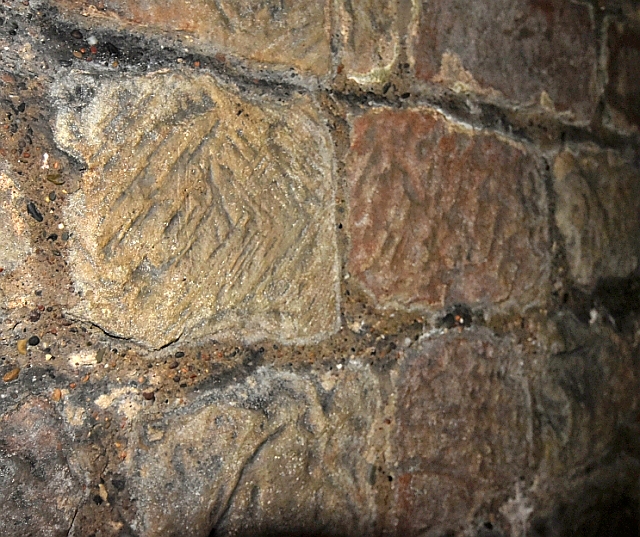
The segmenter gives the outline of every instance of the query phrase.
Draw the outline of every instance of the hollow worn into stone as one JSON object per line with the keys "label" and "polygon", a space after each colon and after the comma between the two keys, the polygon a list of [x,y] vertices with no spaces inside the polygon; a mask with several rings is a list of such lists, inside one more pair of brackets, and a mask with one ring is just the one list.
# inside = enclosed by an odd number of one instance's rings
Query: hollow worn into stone
{"label": "hollow worn into stone", "polygon": [[69,199],[66,213],[73,236],[71,255],[75,285],[82,290],[83,300],[72,310],[75,315],[99,325],[108,332],[159,348],[187,334],[195,336],[229,333],[249,341],[269,335],[284,341],[311,341],[336,330],[338,299],[331,147],[312,99],[296,95],[280,103],[263,95],[260,101],[214,82],[210,76],[160,72],[142,77],[119,77],[108,79],[78,75],[66,76],[57,91],[61,99],[70,93],[69,104],[61,107],[56,120],[56,139],[61,146],[88,163],[81,189]]}

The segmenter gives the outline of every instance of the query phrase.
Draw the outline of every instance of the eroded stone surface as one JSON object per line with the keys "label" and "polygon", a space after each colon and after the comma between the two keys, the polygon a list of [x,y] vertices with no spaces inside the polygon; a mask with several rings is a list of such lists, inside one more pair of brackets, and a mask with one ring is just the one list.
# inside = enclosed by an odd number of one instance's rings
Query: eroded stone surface
{"label": "eroded stone surface", "polygon": [[613,107],[613,114],[614,124],[624,127],[635,127],[636,131],[640,126],[640,90],[638,84],[640,77],[640,23],[625,25],[611,21],[608,27],[607,41],[608,49],[608,63],[607,67],[608,83],[606,89],[607,102]]}
{"label": "eroded stone surface", "polygon": [[146,446],[141,450],[133,450],[127,472],[128,494],[136,498],[136,507],[131,524],[138,534],[150,537],[183,534],[207,536],[215,528],[216,535],[268,535],[278,533],[322,534],[328,528],[341,535],[371,535],[375,521],[376,488],[371,478],[383,443],[383,407],[378,379],[367,366],[355,363],[338,373],[328,373],[319,379],[262,367],[242,382],[207,394],[199,401],[156,422],[139,419],[129,443],[133,446]]}
{"label": "eroded stone surface", "polygon": [[230,53],[243,58],[280,67],[293,67],[303,72],[321,76],[327,74],[331,64],[329,29],[330,25],[328,7],[324,2],[284,2],[276,0],[218,0],[214,2],[206,0],[197,0],[186,3],[179,0],[115,0],[105,3],[104,10],[79,5],[73,0],[52,0],[53,4],[74,15],[87,14],[93,26],[100,25],[111,26],[124,24],[129,28],[139,32],[165,33],[173,37],[188,37],[188,43],[208,53]]}
{"label": "eroded stone surface", "polygon": [[[26,221],[24,217],[26,213],[26,203],[8,174],[0,169],[0,267],[5,271],[11,271],[22,262],[31,250]],[[19,201],[23,201],[24,208],[20,209]]]}
{"label": "eroded stone surface", "polygon": [[554,187],[557,196],[555,216],[556,223],[564,239],[571,276],[581,285],[594,286],[599,278],[614,277],[626,277],[637,268],[640,254],[640,173],[613,152],[591,150],[587,149],[576,152],[565,150],[556,157],[553,168],[555,178]]}
{"label": "eroded stone surface", "polygon": [[309,341],[333,332],[337,324],[337,258],[335,240],[334,193],[328,137],[311,98],[296,95],[281,103],[263,95],[259,101],[218,85],[211,77],[159,72],[145,77],[101,79],[78,75],[67,77],[56,89],[60,107],[56,122],[56,139],[60,146],[88,163],[81,190],[70,198],[66,213],[74,239],[70,242],[73,277],[85,300],[71,311],[108,331],[156,347],[168,344],[184,334],[195,336],[224,333],[250,340],[268,335],[286,341]]}
{"label": "eroded stone surface", "polygon": [[0,498],[3,508],[3,514],[0,518],[0,534],[7,537],[21,537],[28,535],[47,537],[55,537],[68,534],[78,507],[84,495],[81,489],[82,483],[73,472],[66,455],[70,450],[70,439],[63,431],[50,405],[42,400],[35,399],[0,417]]}
{"label": "eroded stone surface", "polygon": [[629,345],[610,330],[589,330],[571,314],[563,313],[554,320],[563,342],[563,351],[550,356],[540,377],[536,379],[536,398],[541,426],[541,439],[544,450],[543,473],[561,476],[570,468],[583,468],[590,464],[595,465],[610,449],[619,432],[620,424],[627,422],[631,423],[640,403],[638,385],[638,369],[633,357],[634,351]]}
{"label": "eroded stone surface", "polygon": [[[598,93],[596,85],[597,52],[595,30],[588,6],[561,0],[546,2],[521,0],[514,2],[507,0],[474,2],[439,0],[423,3],[419,27],[414,43],[414,59],[417,76],[427,81],[442,83],[455,89],[490,92],[495,89],[508,99],[520,103],[539,103],[543,91],[558,111],[569,111],[579,120],[588,120],[595,109]],[[446,67],[453,59],[462,69],[454,70],[463,74],[461,79]]]}
{"label": "eroded stone surface", "polygon": [[479,515],[486,515],[506,501],[514,485],[522,475],[529,475],[535,461],[533,411],[526,364],[527,357],[520,348],[508,339],[497,339],[488,329],[472,329],[422,341],[410,350],[401,364],[397,381],[398,399],[398,435],[395,440],[399,464],[397,489],[398,529],[400,534],[415,535],[441,535],[452,530],[456,532],[467,526]]}
{"label": "eroded stone surface", "polygon": [[350,194],[350,220],[351,246],[348,268],[382,305],[437,306],[459,302],[481,304],[516,302],[522,304],[544,298],[549,268],[547,213],[544,187],[536,162],[521,147],[490,134],[473,132],[449,122],[442,116],[430,110],[396,111],[378,109],[355,120],[347,171]]}
{"label": "eroded stone surface", "polygon": [[337,2],[337,16],[341,33],[342,51],[341,60],[346,73],[350,77],[360,82],[383,82],[387,72],[395,60],[399,51],[400,41],[398,26],[398,3],[387,0],[364,0],[356,2],[346,1]]}

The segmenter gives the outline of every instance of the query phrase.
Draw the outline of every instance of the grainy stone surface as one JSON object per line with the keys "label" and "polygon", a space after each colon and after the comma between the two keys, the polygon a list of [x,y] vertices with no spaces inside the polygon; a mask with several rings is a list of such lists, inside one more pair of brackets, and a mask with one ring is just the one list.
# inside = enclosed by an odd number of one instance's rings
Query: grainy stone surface
{"label": "grainy stone surface", "polygon": [[25,218],[27,204],[10,175],[0,169],[0,267],[4,270],[0,274],[11,271],[19,265],[31,251],[31,247]]}
{"label": "grainy stone surface", "polygon": [[382,305],[399,305],[411,307],[442,306],[458,302],[475,304],[526,303],[545,299],[549,269],[547,214],[544,185],[536,163],[523,148],[491,134],[472,131],[448,121],[438,113],[428,110],[397,111],[380,109],[353,120],[351,152],[348,157],[347,174],[350,196],[350,220],[351,246],[348,269]]}
{"label": "grainy stone surface", "polygon": [[607,41],[608,49],[608,66],[607,70],[608,82],[606,89],[607,102],[613,107],[614,123],[624,127],[631,127],[640,128],[640,23],[626,25],[612,21],[608,27]]}
{"label": "grainy stone surface", "polygon": [[597,465],[598,460],[607,455],[620,433],[620,424],[632,422],[640,404],[638,369],[633,349],[611,330],[597,326],[595,330],[589,330],[571,314],[562,313],[555,320],[562,343],[562,351],[551,355],[545,363],[545,368],[535,382],[535,398],[541,426],[540,437],[544,452],[544,458],[540,470],[544,475],[564,476],[569,468],[584,468]]}
{"label": "grainy stone surface", "polygon": [[[520,476],[529,476],[535,462],[532,398],[528,378],[529,357],[512,340],[496,338],[489,330],[473,328],[459,333],[452,331],[445,335],[424,340],[411,349],[399,366],[397,381],[397,437],[394,444],[398,454],[398,482],[396,490],[398,533],[405,535],[442,535],[449,531],[459,532],[480,516],[498,513],[498,507],[506,502]],[[497,482],[504,484],[499,488],[494,487]]]}
{"label": "grainy stone surface", "polygon": [[564,150],[555,159],[553,168],[556,197],[555,221],[564,239],[571,276],[579,285],[594,286],[599,278],[616,277],[626,277],[637,268],[640,255],[640,172],[621,159],[616,153],[599,151],[593,148],[583,148],[576,151]]}
{"label": "grainy stone surface", "polygon": [[371,535],[375,524],[376,489],[371,478],[384,441],[383,406],[378,380],[368,366],[354,362],[341,371],[317,377],[275,371],[271,368],[260,368],[244,380],[225,389],[210,391],[184,409],[173,412],[154,422],[143,418],[136,422],[130,445],[146,447],[133,451],[127,470],[129,495],[136,498],[137,511],[130,525],[140,536],[159,536],[184,534],[206,536],[215,528],[216,535],[263,535],[294,532],[320,534],[328,528],[341,535]]}
{"label": "grainy stone surface", "polygon": [[342,49],[341,61],[346,75],[360,82],[384,82],[392,65],[397,58],[400,47],[400,38],[398,24],[398,15],[399,3],[387,0],[363,0],[355,2],[349,1],[341,1],[337,3],[337,10],[338,26],[340,30]]}
{"label": "grainy stone surface", "polygon": [[157,73],[144,77],[100,78],[78,75],[66,76],[57,89],[60,107],[56,122],[56,140],[61,147],[88,163],[81,190],[70,198],[66,213],[74,237],[71,243],[72,276],[85,298],[72,312],[103,327],[107,331],[157,348],[186,335],[197,336],[225,333],[251,341],[268,335],[286,341],[311,341],[333,332],[337,326],[337,261],[330,143],[311,98],[296,95],[281,103],[265,96],[259,101],[217,84],[211,77],[176,73]]}
{"label": "grainy stone surface", "polygon": [[52,4],[62,9],[65,13],[77,16],[84,14],[88,16],[92,26],[115,27],[125,27],[137,32],[166,34],[172,37],[178,37],[190,47],[208,53],[229,53],[241,58],[281,68],[293,67],[304,73],[321,76],[327,74],[331,65],[330,46],[330,25],[328,4],[324,2],[284,2],[276,0],[220,0],[213,2],[205,0],[197,0],[186,3],[179,0],[113,0],[105,4],[102,11],[88,5],[80,5],[73,0],[52,0]]}
{"label": "grainy stone surface", "polygon": [[596,46],[596,33],[588,6],[563,0],[553,0],[548,2],[520,0],[516,2],[507,0],[474,2],[439,0],[422,3],[419,28],[414,41],[413,53],[417,77],[427,81],[440,83],[461,91],[498,92],[512,102],[526,104],[539,102],[544,91],[558,111],[568,111],[579,121],[588,121],[595,109],[598,93],[596,82],[597,53]]}
{"label": "grainy stone surface", "polygon": [[83,497],[81,480],[74,472],[67,455],[72,452],[71,438],[66,435],[50,405],[42,400],[34,399],[0,417],[0,499],[3,511],[0,521],[0,534],[6,537],[55,537],[66,535],[71,526],[78,506]]}
{"label": "grainy stone surface", "polygon": [[[619,213],[633,222],[638,136],[628,117],[633,99],[612,100],[612,88],[629,87],[613,77],[618,56],[632,62],[632,55],[607,49],[614,31],[626,35],[637,16],[630,0],[472,3],[355,1],[290,2],[3,0],[0,4],[0,157],[7,162],[0,195],[0,252],[14,260],[0,275],[7,306],[0,316],[0,532],[9,537],[257,537],[270,535],[448,537],[557,537],[571,535],[636,536],[640,514],[640,421],[639,417],[640,277],[621,275],[634,232],[617,221]],[[595,238],[577,267],[599,284],[577,286],[567,237]],[[586,91],[597,45],[600,82],[611,86]],[[565,125],[572,112],[580,122],[591,116],[594,94],[599,104],[592,123]],[[587,217],[562,198],[589,199]],[[593,5],[599,39],[594,38],[587,5]],[[38,207],[42,221],[26,214],[28,200]],[[29,253],[11,250],[17,236]],[[554,220],[565,211],[566,234]],[[515,105],[539,101],[544,110]]]}

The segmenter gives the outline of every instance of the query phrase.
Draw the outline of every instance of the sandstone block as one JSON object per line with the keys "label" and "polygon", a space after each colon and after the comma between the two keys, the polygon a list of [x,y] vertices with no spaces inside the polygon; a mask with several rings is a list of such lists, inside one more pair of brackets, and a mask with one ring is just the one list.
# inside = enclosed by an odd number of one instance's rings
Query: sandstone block
{"label": "sandstone block", "polygon": [[112,0],[105,4],[105,9],[101,11],[78,5],[75,0],[52,0],[53,4],[62,9],[64,13],[74,15],[87,14],[92,26],[123,26],[138,32],[150,32],[163,34],[192,43],[195,48],[208,53],[227,53],[252,61],[285,68],[292,67],[309,74],[321,76],[327,74],[331,64],[329,27],[330,23],[326,2],[293,2],[245,0],[238,1],[220,0],[213,2],[206,0],[195,0],[188,2],[177,0]]}
{"label": "sandstone block", "polygon": [[542,97],[546,106],[553,104],[557,110],[570,112],[578,121],[588,121],[595,109],[598,95],[596,84],[597,53],[596,46],[596,34],[589,7],[566,0],[553,0],[548,2],[519,0],[515,2],[507,0],[474,2],[438,0],[423,3],[419,26],[414,42],[413,52],[417,77],[426,81],[443,84],[456,90],[493,93],[519,104],[540,102]]}
{"label": "sandstone block", "polygon": [[556,199],[555,221],[563,237],[571,275],[579,285],[594,286],[599,278],[627,276],[637,268],[640,255],[640,172],[620,159],[614,152],[607,152],[584,148],[576,152],[565,150],[556,157],[553,168]]}
{"label": "sandstone block", "polygon": [[399,52],[400,40],[398,25],[398,3],[387,0],[361,0],[356,2],[340,0],[337,4],[337,14],[342,46],[341,60],[347,76],[361,83],[384,81],[390,68],[396,59]]}
{"label": "sandstone block", "polygon": [[472,329],[422,341],[410,350],[400,366],[397,382],[398,407],[397,412],[398,431],[395,441],[398,457],[398,482],[396,486],[396,504],[399,534],[416,535],[441,535],[449,531],[457,532],[465,528],[479,514],[497,513],[499,504],[506,502],[520,476],[528,475],[535,462],[533,409],[523,350],[508,340],[497,339],[488,329]]}
{"label": "sandstone block", "polygon": [[505,303],[526,304],[544,299],[549,271],[549,254],[546,199],[543,181],[536,162],[522,147],[492,134],[473,131],[452,123],[436,112],[429,110],[396,111],[380,109],[353,120],[351,151],[348,159],[347,174],[350,196],[350,224],[351,246],[347,268],[382,305],[411,307],[442,306],[458,302],[487,305]]}
{"label": "sandstone block", "polygon": [[144,537],[184,534],[197,536],[220,535],[324,534],[327,528],[341,535],[372,535],[375,519],[375,489],[370,476],[376,453],[375,434],[382,422],[380,393],[376,378],[368,368],[355,365],[353,370],[343,370],[339,378],[313,378],[261,368],[242,382],[220,391],[206,394],[198,401],[155,422],[138,421],[130,444],[147,446],[133,452],[127,480],[130,495],[138,500],[131,526]]}
{"label": "sandstone block", "polygon": [[281,102],[266,96],[252,97],[217,84],[212,77],[172,73],[157,73],[143,77],[101,78],[77,75],[65,77],[55,91],[60,104],[55,127],[57,144],[88,164],[80,190],[69,198],[66,215],[74,240],[70,242],[72,274],[84,300],[71,311],[111,332],[156,348],[183,336],[225,335],[251,340],[268,336],[287,341],[312,341],[335,331],[338,321],[338,271],[335,234],[334,195],[329,138],[311,98],[297,95]]}
{"label": "sandstone block", "polygon": [[613,108],[614,123],[624,126],[633,126],[640,129],[640,28],[611,22],[608,28],[607,40],[608,50],[608,64],[607,68],[608,82],[605,92],[608,104]]}

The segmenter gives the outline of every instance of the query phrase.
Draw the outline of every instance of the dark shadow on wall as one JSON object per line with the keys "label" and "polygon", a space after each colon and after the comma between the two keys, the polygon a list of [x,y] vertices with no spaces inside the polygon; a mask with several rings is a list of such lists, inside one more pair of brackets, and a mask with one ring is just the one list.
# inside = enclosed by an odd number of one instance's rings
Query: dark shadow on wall
{"label": "dark shadow on wall", "polygon": [[532,521],[528,537],[640,537],[640,500],[637,490],[615,491],[604,491],[593,487],[585,491],[580,500],[573,503],[562,503],[558,505],[550,517],[538,517]]}

